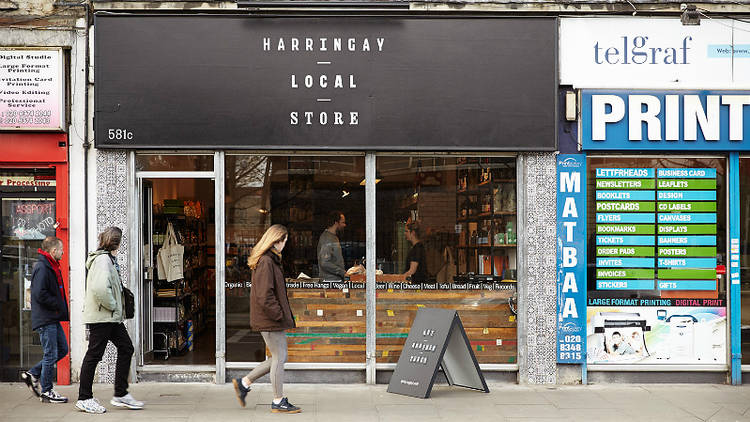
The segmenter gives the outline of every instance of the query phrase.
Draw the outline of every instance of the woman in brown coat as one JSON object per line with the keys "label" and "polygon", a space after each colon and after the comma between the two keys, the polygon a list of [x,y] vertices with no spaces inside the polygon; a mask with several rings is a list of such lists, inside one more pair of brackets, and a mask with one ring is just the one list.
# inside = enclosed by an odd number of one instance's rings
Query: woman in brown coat
{"label": "woman in brown coat", "polygon": [[283,394],[284,365],[287,358],[287,349],[286,330],[296,327],[289,303],[281,263],[281,253],[289,236],[285,226],[276,224],[270,227],[255,246],[248,260],[249,267],[253,270],[250,300],[250,324],[252,329],[260,332],[271,354],[272,355],[242,378],[233,379],[234,388],[241,405],[245,407],[245,399],[250,389],[251,383],[269,372],[274,392],[274,398],[270,412],[279,413],[299,413],[301,409],[291,404]]}

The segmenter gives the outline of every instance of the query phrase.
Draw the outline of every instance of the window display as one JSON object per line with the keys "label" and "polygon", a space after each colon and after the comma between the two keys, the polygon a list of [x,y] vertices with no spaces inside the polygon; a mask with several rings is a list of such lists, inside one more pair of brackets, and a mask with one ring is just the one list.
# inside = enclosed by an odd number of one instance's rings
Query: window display
{"label": "window display", "polygon": [[379,363],[396,363],[417,311],[421,307],[457,309],[479,363],[515,363],[517,350],[515,305],[517,268],[516,255],[516,174],[515,157],[461,157],[393,156],[378,156],[377,167],[381,180],[377,185],[377,267],[384,275],[376,275],[377,319],[376,357]]}
{"label": "window display", "polygon": [[287,332],[288,346],[288,362],[364,363],[366,334],[364,277],[348,279],[363,264],[365,252],[364,186],[359,185],[364,178],[364,156],[306,156],[226,155],[226,318],[227,362],[263,361],[266,356],[265,346],[260,334],[251,330],[249,326],[251,274],[246,262],[255,243],[270,224],[283,224],[289,229],[289,238],[283,252],[282,266],[287,282],[287,292],[297,328]]}
{"label": "window display", "polygon": [[724,278],[726,261],[726,170],[724,158],[684,158],[671,156],[663,158],[625,157],[588,158],[588,234],[588,363],[703,363],[722,364],[726,362],[726,282]]}
{"label": "window display", "polygon": [[424,306],[458,309],[477,358],[482,363],[516,363],[516,213],[515,158],[385,156],[377,158],[377,261],[369,264],[365,258],[364,156],[273,156],[244,154],[226,156],[226,237],[227,261],[226,280],[227,360],[235,362],[263,361],[266,353],[262,338],[249,327],[249,296],[251,274],[245,262],[255,242],[270,224],[283,224],[289,228],[289,239],[282,258],[291,308],[298,328],[289,331],[289,362],[364,363],[366,350],[365,271],[368,265],[376,266],[377,339],[376,346],[377,362],[396,363],[417,309]]}

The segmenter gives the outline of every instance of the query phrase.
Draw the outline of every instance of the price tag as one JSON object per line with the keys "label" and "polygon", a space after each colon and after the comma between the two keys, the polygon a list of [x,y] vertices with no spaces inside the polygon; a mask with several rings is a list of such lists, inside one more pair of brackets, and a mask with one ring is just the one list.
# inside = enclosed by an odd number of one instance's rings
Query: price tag
{"label": "price tag", "polygon": [[322,309],[318,309],[317,312],[317,316],[322,317],[323,315],[323,311]]}
{"label": "price tag", "polygon": [[501,340],[503,339],[496,339],[496,345],[498,346],[502,346],[503,341]]}
{"label": "price tag", "polygon": [[356,311],[356,316],[358,317],[362,317],[363,315],[363,310],[359,309],[357,310]]}

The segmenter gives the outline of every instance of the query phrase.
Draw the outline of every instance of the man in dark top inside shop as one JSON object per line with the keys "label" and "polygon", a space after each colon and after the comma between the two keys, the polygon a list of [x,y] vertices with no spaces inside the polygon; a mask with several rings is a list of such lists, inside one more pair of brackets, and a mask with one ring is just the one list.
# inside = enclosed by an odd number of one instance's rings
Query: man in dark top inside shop
{"label": "man in dark top inside shop", "polygon": [[341,231],[346,227],[346,220],[344,214],[339,211],[332,211],[329,215],[327,221],[327,227],[320,236],[317,249],[319,276],[323,281],[336,281],[343,280],[346,274],[346,270],[338,234]]}
{"label": "man in dark top inside shop", "polygon": [[422,282],[427,281],[426,260],[426,253],[425,248],[421,240],[422,233],[418,222],[411,222],[406,225],[405,236],[412,246],[407,255],[406,260],[407,271],[403,275],[411,278],[412,282]]}

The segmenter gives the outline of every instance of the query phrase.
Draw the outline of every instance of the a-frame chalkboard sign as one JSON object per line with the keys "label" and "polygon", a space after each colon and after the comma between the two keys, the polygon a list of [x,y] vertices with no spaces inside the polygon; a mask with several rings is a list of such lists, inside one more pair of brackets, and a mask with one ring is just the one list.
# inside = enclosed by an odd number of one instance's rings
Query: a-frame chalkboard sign
{"label": "a-frame chalkboard sign", "polygon": [[388,392],[422,398],[429,397],[439,369],[442,368],[449,384],[489,392],[488,388],[457,312],[449,309],[419,308],[389,384]]}

